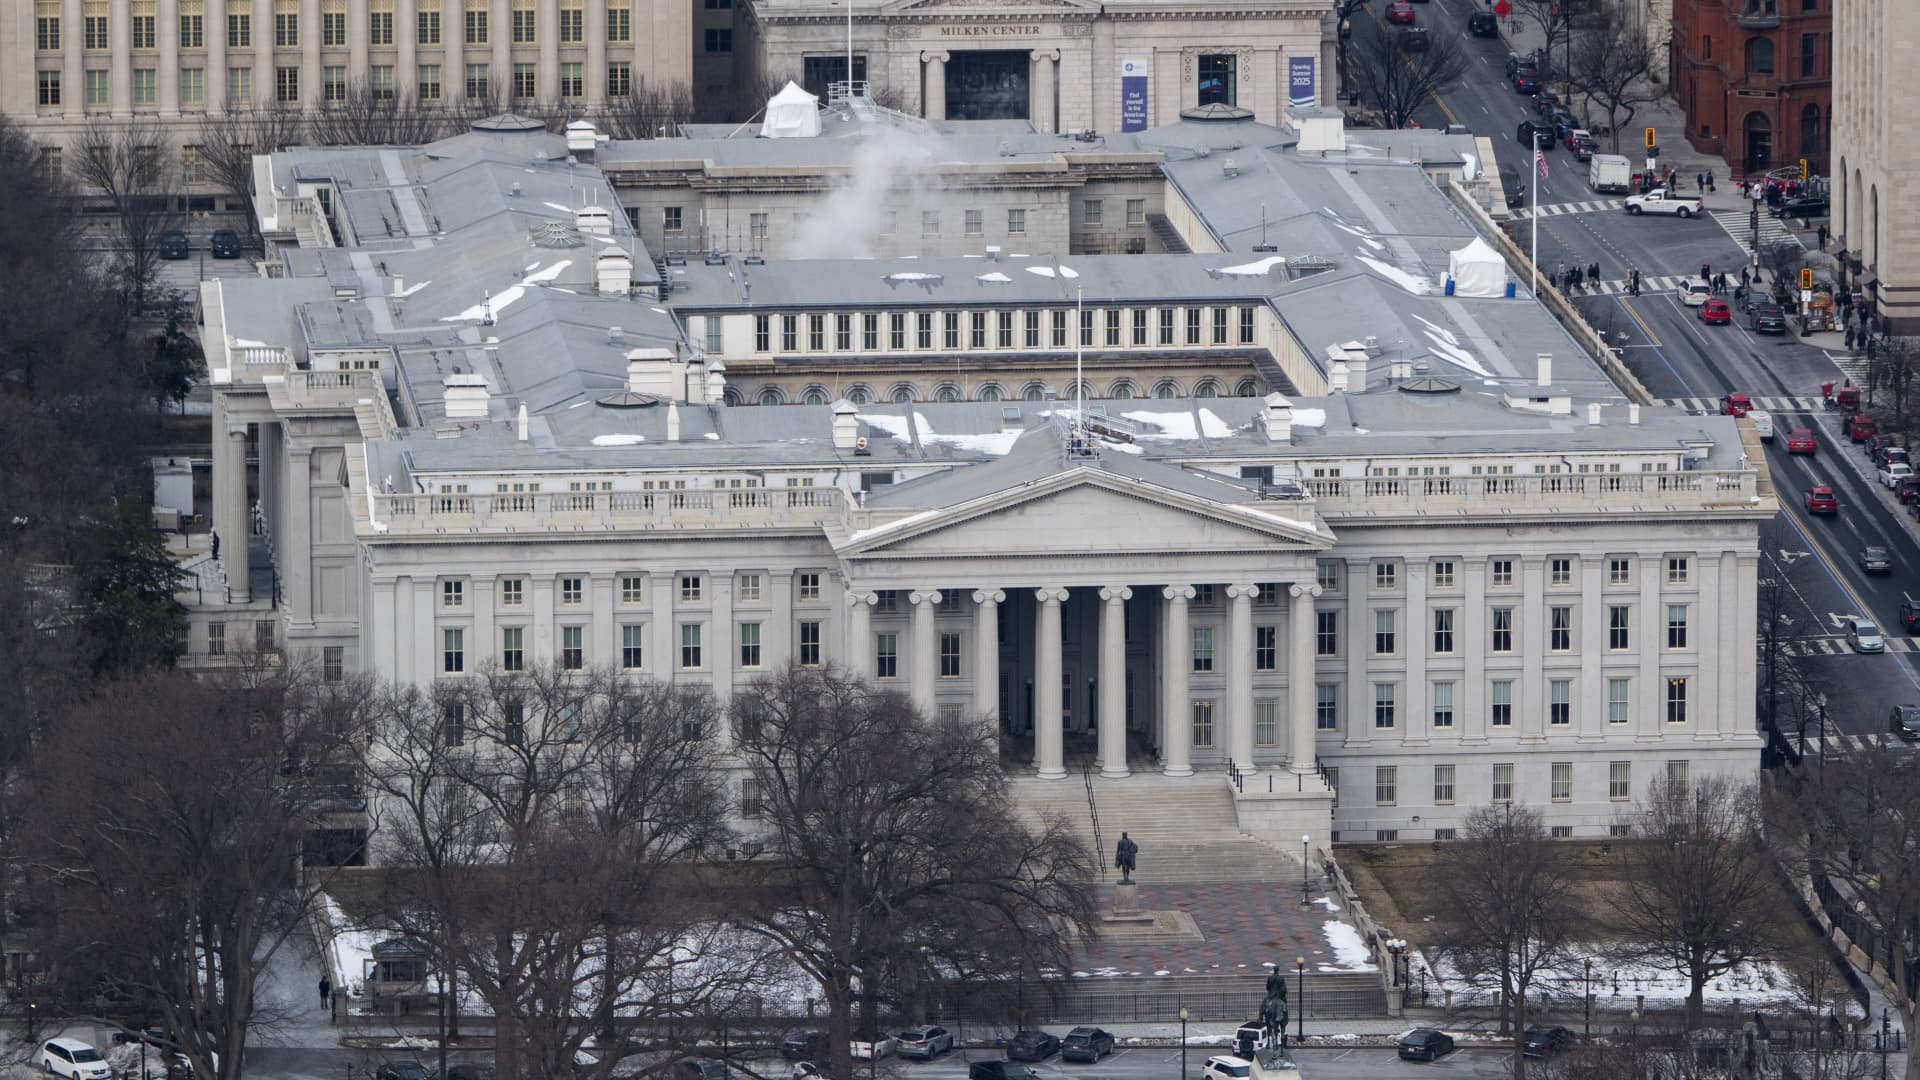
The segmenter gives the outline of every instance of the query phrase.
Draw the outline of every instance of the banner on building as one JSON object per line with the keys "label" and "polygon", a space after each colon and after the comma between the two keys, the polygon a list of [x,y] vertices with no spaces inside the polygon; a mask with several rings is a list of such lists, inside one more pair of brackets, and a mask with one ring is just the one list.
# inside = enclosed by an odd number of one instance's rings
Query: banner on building
{"label": "banner on building", "polygon": [[1121,63],[1120,87],[1121,91],[1121,130],[1125,132],[1144,131],[1148,126],[1148,69],[1146,61],[1138,59],[1124,59]]}
{"label": "banner on building", "polygon": [[1315,88],[1315,58],[1311,56],[1289,56],[1288,61],[1289,87],[1289,106],[1295,108],[1311,107],[1317,103]]}

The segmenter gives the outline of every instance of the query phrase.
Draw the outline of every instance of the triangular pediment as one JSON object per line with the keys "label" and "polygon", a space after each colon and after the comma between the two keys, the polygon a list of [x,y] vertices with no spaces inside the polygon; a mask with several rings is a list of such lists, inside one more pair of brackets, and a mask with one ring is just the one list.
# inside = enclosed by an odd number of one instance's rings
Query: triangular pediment
{"label": "triangular pediment", "polygon": [[917,16],[964,19],[970,17],[991,18],[1002,21],[1053,15],[1097,14],[1101,6],[1088,0],[892,0],[881,5],[881,14],[889,16]]}
{"label": "triangular pediment", "polygon": [[1061,555],[1152,555],[1260,550],[1324,550],[1332,546],[1332,537],[1317,522],[1301,503],[1221,502],[1090,469],[1069,472],[952,507],[921,512],[852,532],[838,546],[844,557],[1015,557]]}

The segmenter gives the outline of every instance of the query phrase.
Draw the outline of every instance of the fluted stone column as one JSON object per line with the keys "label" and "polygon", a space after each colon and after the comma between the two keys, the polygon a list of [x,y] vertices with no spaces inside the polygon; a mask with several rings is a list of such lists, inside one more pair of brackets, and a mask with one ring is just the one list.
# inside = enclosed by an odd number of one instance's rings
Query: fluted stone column
{"label": "fluted stone column", "polygon": [[1228,701],[1227,717],[1229,729],[1227,742],[1232,763],[1241,772],[1255,772],[1252,706],[1252,680],[1254,657],[1252,602],[1258,591],[1257,584],[1229,584],[1225,595],[1230,599],[1228,657],[1226,689]]}
{"label": "fluted stone column", "polygon": [[62,112],[69,120],[78,120],[85,115],[85,84],[84,11],[83,0],[63,0],[61,9],[62,45]]}
{"label": "fluted stone column", "polygon": [[251,79],[254,103],[270,107],[275,101],[275,72],[273,0],[252,0],[250,25],[254,56]]}
{"label": "fluted stone column", "polygon": [[[419,108],[432,108],[433,104],[418,101],[418,25],[416,0],[396,0],[394,13],[395,91],[403,100],[410,94]],[[443,69],[442,78],[442,95],[446,94],[445,83],[447,76]],[[444,41],[445,29],[443,24],[441,37]]]}
{"label": "fluted stone column", "polygon": [[110,0],[108,38],[110,46],[110,75],[109,100],[113,116],[119,120],[131,115],[132,89],[132,46],[130,0]]}
{"label": "fluted stone column", "polygon": [[[287,483],[278,501],[284,501],[284,507],[277,516],[279,530],[273,538],[286,594],[284,600],[290,623],[304,628],[313,626],[315,606],[312,593],[312,553],[314,522],[312,512],[311,447],[297,446],[287,452]],[[261,455],[263,476],[268,468],[267,453]],[[473,648],[484,651],[487,642],[477,639]]]}
{"label": "fluted stone column", "polygon": [[1032,55],[1032,70],[1030,104],[1030,119],[1036,130],[1042,133],[1054,132],[1057,75],[1060,53],[1059,49],[1035,51]]}
{"label": "fluted stone column", "polygon": [[999,699],[999,605],[1006,600],[1006,592],[998,590],[980,590],[972,593],[972,598],[978,607],[975,631],[973,694],[973,709],[985,720],[988,732],[997,732]]}
{"label": "fluted stone column", "polygon": [[921,57],[924,64],[924,115],[929,119],[937,121],[946,119],[945,65],[951,55],[946,51],[922,52]]}
{"label": "fluted stone column", "polygon": [[1099,595],[1103,602],[1100,627],[1098,737],[1099,761],[1102,777],[1121,778],[1128,776],[1125,713],[1125,605],[1132,596],[1132,590],[1123,586],[1101,588]]}
{"label": "fluted stone column", "polygon": [[298,25],[300,53],[299,88],[302,111],[313,111],[322,105],[321,15],[320,0],[299,0]]}
{"label": "fluted stone column", "polygon": [[585,102],[589,109],[601,108],[606,102],[607,59],[606,52],[606,0],[586,0],[584,13],[586,46],[585,81]]}
{"label": "fluted stone column", "polygon": [[911,658],[910,662],[911,694],[913,700],[930,718],[935,711],[938,674],[938,644],[935,615],[943,595],[937,591],[912,591],[907,596],[912,607]]}
{"label": "fluted stone column", "polygon": [[489,20],[490,64],[490,77],[501,102],[500,112],[513,110],[511,0],[491,0]]}
{"label": "fluted stone column", "polygon": [[1038,776],[1043,779],[1065,778],[1063,742],[1062,682],[1063,672],[1061,606],[1069,594],[1065,588],[1049,587],[1036,590],[1037,618],[1035,689],[1035,760]]}
{"label": "fluted stone column", "polygon": [[449,102],[462,102],[465,97],[465,71],[466,57],[464,39],[464,11],[463,0],[419,0],[424,4],[439,4],[441,11],[441,38],[443,51],[442,70],[442,97]]}
{"label": "fluted stone column", "polygon": [[1164,667],[1164,697],[1165,735],[1163,752],[1165,776],[1180,777],[1192,775],[1191,758],[1192,733],[1189,696],[1192,642],[1188,604],[1196,595],[1196,590],[1185,584],[1163,587],[1162,596],[1167,603]]}
{"label": "fluted stone column", "polygon": [[1321,592],[1319,586],[1294,584],[1289,589],[1291,603],[1289,645],[1289,769],[1297,774],[1317,772],[1315,698],[1315,631],[1314,600]]}
{"label": "fluted stone column", "polygon": [[559,75],[559,4],[556,0],[536,5],[536,35],[538,46],[538,67],[536,87],[540,104],[551,105],[560,101]]}
{"label": "fluted stone column", "polygon": [[205,57],[204,100],[208,112],[217,114],[228,110],[234,104],[227,102],[227,0],[205,0],[203,38],[206,45]]}
{"label": "fluted stone column", "polygon": [[848,666],[856,675],[869,679],[874,678],[874,645],[871,628],[871,608],[879,599],[878,594],[862,588],[850,588],[845,598],[850,610],[847,625],[846,653]]}
{"label": "fluted stone column", "polygon": [[[350,86],[370,79],[370,65],[369,56],[371,27],[367,0],[348,0],[346,13],[347,25],[347,39],[349,44],[348,77]],[[396,85],[395,90],[397,96],[400,88]],[[399,29],[396,25],[396,36]]]}
{"label": "fluted stone column", "polygon": [[180,100],[180,64],[179,7],[178,0],[158,0],[156,7],[157,83],[157,98],[160,115],[165,119],[179,116]]}
{"label": "fluted stone column", "polygon": [[235,599],[246,599],[249,594],[249,563],[250,509],[247,498],[248,484],[246,467],[247,445],[247,428],[244,421],[224,420],[215,425],[216,476],[215,529],[221,541],[221,554],[230,591]]}

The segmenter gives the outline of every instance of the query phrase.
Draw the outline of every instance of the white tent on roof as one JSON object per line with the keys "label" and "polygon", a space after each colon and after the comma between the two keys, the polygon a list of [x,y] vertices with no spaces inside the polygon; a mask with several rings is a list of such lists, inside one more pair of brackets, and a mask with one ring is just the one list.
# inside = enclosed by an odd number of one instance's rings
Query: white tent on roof
{"label": "white tent on roof", "polygon": [[767,103],[760,132],[762,138],[801,138],[819,136],[821,129],[818,107],[818,98],[789,80],[784,88]]}
{"label": "white tent on roof", "polygon": [[1497,297],[1506,295],[1507,271],[1504,261],[1498,252],[1481,238],[1477,237],[1466,246],[1450,253],[1448,274],[1454,283],[1453,295],[1466,297]]}

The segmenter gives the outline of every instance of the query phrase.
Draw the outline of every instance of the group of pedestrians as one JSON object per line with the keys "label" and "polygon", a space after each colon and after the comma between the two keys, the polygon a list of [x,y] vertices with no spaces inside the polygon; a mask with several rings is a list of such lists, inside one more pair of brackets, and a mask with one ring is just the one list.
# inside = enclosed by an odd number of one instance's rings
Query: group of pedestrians
{"label": "group of pedestrians", "polygon": [[1551,280],[1561,291],[1570,293],[1585,287],[1590,289],[1598,287],[1600,280],[1600,272],[1597,262],[1593,262],[1584,268],[1577,265],[1568,267],[1563,263],[1557,263]]}
{"label": "group of pedestrians", "polygon": [[1696,174],[1696,185],[1697,193],[1701,195],[1715,191],[1714,180],[1714,174],[1712,170],[1707,170]]}

